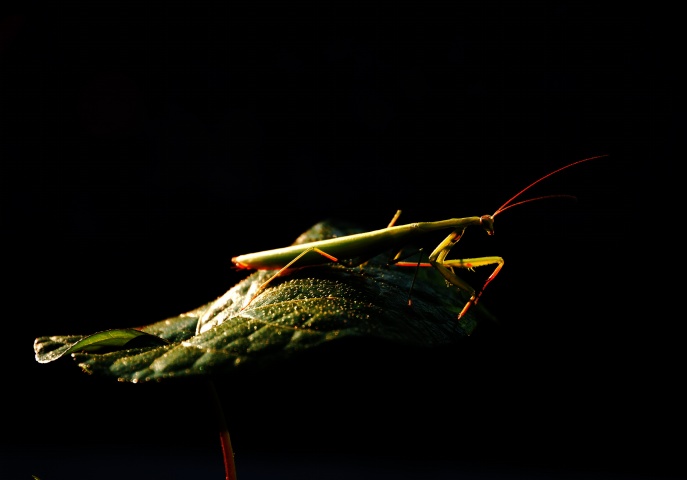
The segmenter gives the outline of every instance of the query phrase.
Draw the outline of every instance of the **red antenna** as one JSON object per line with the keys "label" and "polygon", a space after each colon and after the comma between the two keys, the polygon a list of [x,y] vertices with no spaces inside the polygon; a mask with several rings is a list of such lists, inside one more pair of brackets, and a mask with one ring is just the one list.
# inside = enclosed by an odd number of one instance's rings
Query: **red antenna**
{"label": "red antenna", "polygon": [[512,207],[523,204],[539,200],[550,198],[569,198],[576,199],[576,197],[571,195],[552,195],[542,196],[520,201],[515,203],[511,203],[526,191],[538,183],[559,172],[579,164],[585,162],[608,156],[609,155],[600,155],[576,161],[551,172],[543,176],[518,192],[518,193],[509,199],[500,207],[496,211],[492,216],[492,218],[498,214]]}

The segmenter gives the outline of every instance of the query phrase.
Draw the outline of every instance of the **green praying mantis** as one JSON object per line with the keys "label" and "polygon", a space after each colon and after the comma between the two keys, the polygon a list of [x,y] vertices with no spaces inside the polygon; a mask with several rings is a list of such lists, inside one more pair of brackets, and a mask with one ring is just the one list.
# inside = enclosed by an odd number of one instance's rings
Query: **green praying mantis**
{"label": "green praying mantis", "polygon": [[[493,214],[400,225],[394,225],[402,212],[397,211],[388,226],[382,229],[236,256],[231,259],[236,268],[258,270],[279,270],[260,286],[242,310],[246,308],[274,279],[282,275],[290,269],[324,264],[330,262],[340,263],[346,259],[348,267],[360,265],[375,256],[390,251],[389,264],[402,267],[434,267],[448,283],[466,292],[470,297],[456,318],[460,321],[472,306],[477,304],[486,287],[492,282],[504,265],[504,258],[497,256],[487,256],[475,258],[447,259],[448,254],[461,238],[468,227],[481,226],[489,236],[494,234],[494,218],[501,213],[515,206],[548,198],[561,197],[576,198],[570,195],[549,195],[513,202],[533,186],[555,174],[576,165],[601,158],[608,155],[600,155],[579,160],[559,168],[541,177],[521,190],[498,208]],[[404,247],[428,233],[448,229],[452,231],[432,252],[428,258],[428,262],[404,262],[401,254]],[[455,273],[455,269],[471,269],[495,264],[494,269],[479,290],[474,288]]]}

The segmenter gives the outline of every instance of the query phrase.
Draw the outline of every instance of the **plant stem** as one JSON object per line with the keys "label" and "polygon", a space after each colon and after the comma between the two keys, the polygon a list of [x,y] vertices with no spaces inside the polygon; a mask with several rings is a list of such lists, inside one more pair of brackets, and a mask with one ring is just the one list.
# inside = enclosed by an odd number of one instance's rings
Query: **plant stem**
{"label": "plant stem", "polygon": [[225,469],[225,480],[237,480],[234,459],[234,454],[220,399],[213,382],[211,378],[208,382],[215,409],[219,429],[222,452]]}

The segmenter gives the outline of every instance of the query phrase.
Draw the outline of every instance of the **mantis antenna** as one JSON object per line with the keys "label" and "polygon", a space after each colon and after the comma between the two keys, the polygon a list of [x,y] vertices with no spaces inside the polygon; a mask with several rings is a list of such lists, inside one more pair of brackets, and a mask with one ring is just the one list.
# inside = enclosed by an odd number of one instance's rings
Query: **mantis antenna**
{"label": "mantis antenna", "polygon": [[540,178],[521,190],[503,204],[492,214],[492,218],[504,211],[515,206],[539,200],[551,198],[569,198],[576,199],[576,197],[571,195],[553,195],[541,196],[520,201],[515,203],[511,203],[526,191],[535,185],[544,180],[561,171],[584,162],[585,162],[608,156],[606,155],[600,155],[580,160],[557,169]]}

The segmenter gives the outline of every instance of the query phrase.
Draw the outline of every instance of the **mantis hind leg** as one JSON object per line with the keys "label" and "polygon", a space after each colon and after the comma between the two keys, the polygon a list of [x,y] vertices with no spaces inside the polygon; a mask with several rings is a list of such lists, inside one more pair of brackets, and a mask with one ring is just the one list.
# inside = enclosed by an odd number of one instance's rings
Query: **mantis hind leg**
{"label": "mantis hind leg", "polygon": [[339,260],[333,256],[316,247],[311,247],[306,249],[290,261],[267,280],[261,284],[250,299],[241,309],[241,311],[247,308],[259,294],[263,292],[268,285],[276,278],[283,274],[287,270],[293,266],[296,262],[309,252],[314,251],[325,257],[333,262],[337,263]]}
{"label": "mantis hind leg", "polygon": [[[260,293],[262,293],[269,284],[276,278],[280,276],[300,260],[304,256],[309,252],[313,251],[321,255],[335,263],[339,263],[339,259],[316,247],[311,247],[306,249],[294,258],[288,262],[285,266],[280,269],[272,276],[262,284],[258,288],[250,299],[241,309],[242,310],[246,309]],[[401,210],[398,209],[390,221],[387,228],[394,226],[401,214]],[[361,259],[356,262],[352,262],[349,266],[364,265],[368,259]]]}

